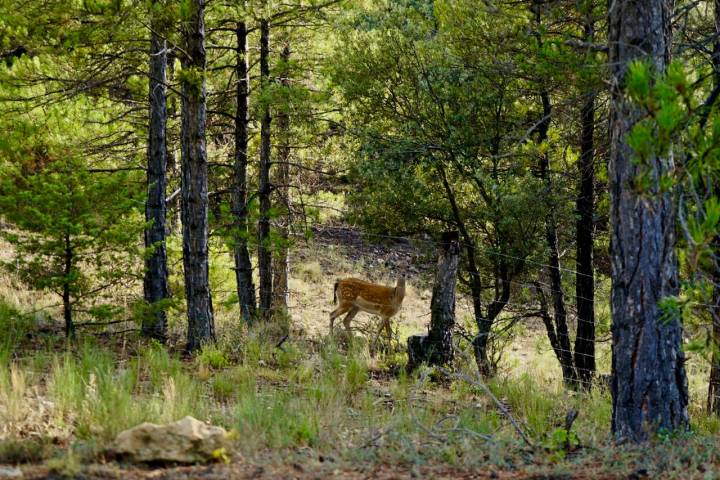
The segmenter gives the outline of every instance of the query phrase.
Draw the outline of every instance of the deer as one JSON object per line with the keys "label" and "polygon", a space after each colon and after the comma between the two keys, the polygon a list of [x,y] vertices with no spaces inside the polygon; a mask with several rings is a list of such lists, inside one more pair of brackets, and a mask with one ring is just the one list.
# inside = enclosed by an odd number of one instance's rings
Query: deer
{"label": "deer", "polygon": [[345,328],[349,334],[351,320],[361,311],[380,316],[382,320],[376,341],[383,329],[390,339],[392,335],[390,320],[400,309],[405,295],[405,269],[400,274],[395,287],[386,286],[369,282],[355,278],[338,279],[334,285],[334,304],[340,305],[330,313],[330,333],[332,334],[336,317],[348,312],[343,321]]}

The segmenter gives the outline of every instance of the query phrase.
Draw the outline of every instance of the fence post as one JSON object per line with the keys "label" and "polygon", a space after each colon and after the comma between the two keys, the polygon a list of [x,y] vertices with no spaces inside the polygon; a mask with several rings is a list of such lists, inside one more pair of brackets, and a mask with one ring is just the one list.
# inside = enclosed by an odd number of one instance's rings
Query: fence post
{"label": "fence post", "polygon": [[408,358],[407,371],[411,372],[418,367],[420,363],[427,362],[431,365],[447,365],[453,362],[453,350],[452,333],[455,323],[455,292],[457,272],[459,260],[459,252],[458,231],[443,232],[433,290],[431,304],[431,319],[428,334],[424,335],[414,335],[408,338]]}

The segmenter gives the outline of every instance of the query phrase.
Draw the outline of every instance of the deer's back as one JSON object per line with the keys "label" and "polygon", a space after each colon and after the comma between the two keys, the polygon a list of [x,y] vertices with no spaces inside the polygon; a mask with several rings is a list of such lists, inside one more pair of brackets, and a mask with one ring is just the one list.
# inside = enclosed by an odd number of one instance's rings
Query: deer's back
{"label": "deer's back", "polygon": [[391,302],[395,291],[394,287],[390,287],[374,284],[363,280],[352,278],[338,280],[338,299],[341,301],[353,301],[357,298],[360,297],[367,302],[379,304],[385,304]]}

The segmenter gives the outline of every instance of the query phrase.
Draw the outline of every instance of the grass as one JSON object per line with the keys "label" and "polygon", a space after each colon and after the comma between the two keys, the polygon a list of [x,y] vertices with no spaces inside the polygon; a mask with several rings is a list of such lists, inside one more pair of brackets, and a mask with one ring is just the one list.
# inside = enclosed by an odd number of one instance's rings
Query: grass
{"label": "grass", "polygon": [[[601,390],[586,394],[565,391],[560,383],[526,373],[496,378],[488,384],[541,449],[530,453],[490,400],[478,388],[460,381],[437,385],[422,374],[393,374],[377,367],[364,342],[351,342],[350,348],[340,347],[328,338],[318,342],[297,338],[276,349],[274,340],[261,332],[247,332],[239,360],[235,361],[227,351],[232,345],[222,344],[189,360],[158,344],[147,344],[131,356],[96,342],[82,342],[75,351],[53,353],[46,370],[26,374],[29,359],[19,358],[0,365],[0,410],[6,431],[0,444],[0,461],[13,464],[46,461],[48,468],[59,475],[75,476],[83,464],[96,458],[120,431],[144,421],[169,422],[189,414],[236,431],[235,449],[245,457],[259,459],[269,452],[296,452],[303,448],[348,464],[387,462],[402,465],[428,465],[440,463],[452,468],[537,469],[556,472],[586,467],[595,462],[625,472],[641,464],[653,471],[666,467],[679,472],[684,462],[699,468],[716,460],[712,435],[718,425],[695,414],[696,434],[681,441],[692,452],[685,458],[674,450],[673,441],[659,441],[649,449],[652,461],[645,459],[649,452],[617,451],[613,460],[606,457],[609,446],[610,398]],[[573,430],[585,450],[567,457],[555,455],[553,439],[570,407],[581,412]],[[23,420],[40,398],[48,403],[50,422],[35,426],[34,436],[28,436]],[[54,438],[55,448],[34,438]]]}
{"label": "grass", "polygon": [[[16,464],[46,462],[46,468],[60,476],[77,476],[86,463],[96,461],[118,432],[145,421],[165,423],[190,415],[235,431],[234,450],[258,463],[274,457],[286,464],[296,458],[332,458],[336,465],[393,465],[410,469],[442,464],[443,468],[522,471],[540,475],[585,471],[599,477],[647,472],[651,477],[661,473],[669,478],[701,478],[718,465],[720,420],[703,414],[706,367],[699,357],[691,357],[687,366],[690,379],[692,434],[680,439],[658,439],[642,450],[614,447],[610,440],[611,401],[607,392],[597,389],[590,394],[569,392],[562,385],[559,367],[542,332],[529,325],[508,349],[497,376],[487,384],[539,447],[530,451],[483,391],[462,381],[430,382],[428,371],[405,375],[402,347],[384,356],[371,357],[367,340],[356,334],[342,340],[326,336],[331,290],[335,277],[352,273],[358,267],[336,252],[320,257],[339,268],[330,276],[314,251],[298,257],[291,282],[297,304],[279,326],[259,326],[249,330],[240,325],[232,301],[216,305],[219,342],[191,358],[181,357],[178,348],[145,341],[130,335],[116,339],[94,339],[86,334],[75,344],[67,345],[62,337],[52,335],[29,344],[26,338],[46,320],[30,312],[24,294],[0,301],[0,463]],[[413,283],[396,329],[401,345],[407,335],[424,331],[429,293],[421,282]],[[580,413],[572,429],[580,448],[568,454],[557,436],[571,407]],[[226,264],[218,260],[213,275],[217,288],[232,280]],[[465,353],[458,355],[457,369],[474,376],[476,368],[465,345]],[[609,344],[597,344],[600,370],[607,373],[609,365]],[[387,274],[376,276],[389,285],[395,281]],[[291,336],[278,347],[278,340],[289,331]],[[183,345],[176,322],[175,342]],[[462,303],[458,302],[458,315],[467,315]],[[0,300],[7,288],[0,288]]]}

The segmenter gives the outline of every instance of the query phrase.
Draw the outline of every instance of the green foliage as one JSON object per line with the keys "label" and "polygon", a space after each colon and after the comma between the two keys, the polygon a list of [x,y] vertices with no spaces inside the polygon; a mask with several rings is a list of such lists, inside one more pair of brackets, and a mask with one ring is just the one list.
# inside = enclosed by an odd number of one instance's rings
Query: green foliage
{"label": "green foliage", "polygon": [[[9,133],[0,139],[0,211],[10,227],[0,230],[0,235],[13,246],[14,257],[3,264],[33,289],[50,291],[61,295],[68,290],[72,307],[93,318],[104,320],[117,317],[121,310],[104,299],[109,289],[124,282],[139,269],[137,264],[143,253],[136,244],[143,227],[139,210],[142,191],[138,186],[138,176],[130,170],[115,170],[98,159],[89,164],[84,145],[96,136],[115,136],[114,126],[106,121],[113,115],[110,104],[79,96],[74,103],[54,104],[42,110],[30,106],[14,115],[4,115],[0,109],[0,128]],[[19,76],[35,73],[53,74],[53,66],[43,57],[28,58],[23,57],[0,75]],[[3,95],[44,95],[47,88],[34,87],[30,89],[16,88],[10,83],[1,90]],[[109,173],[102,170],[104,166],[110,167]]]}
{"label": "green foliage", "polygon": [[551,452],[552,458],[558,459],[562,459],[569,453],[576,449],[579,445],[579,441],[574,431],[569,431],[564,428],[560,427],[552,431],[552,432],[544,443],[545,448]]}

